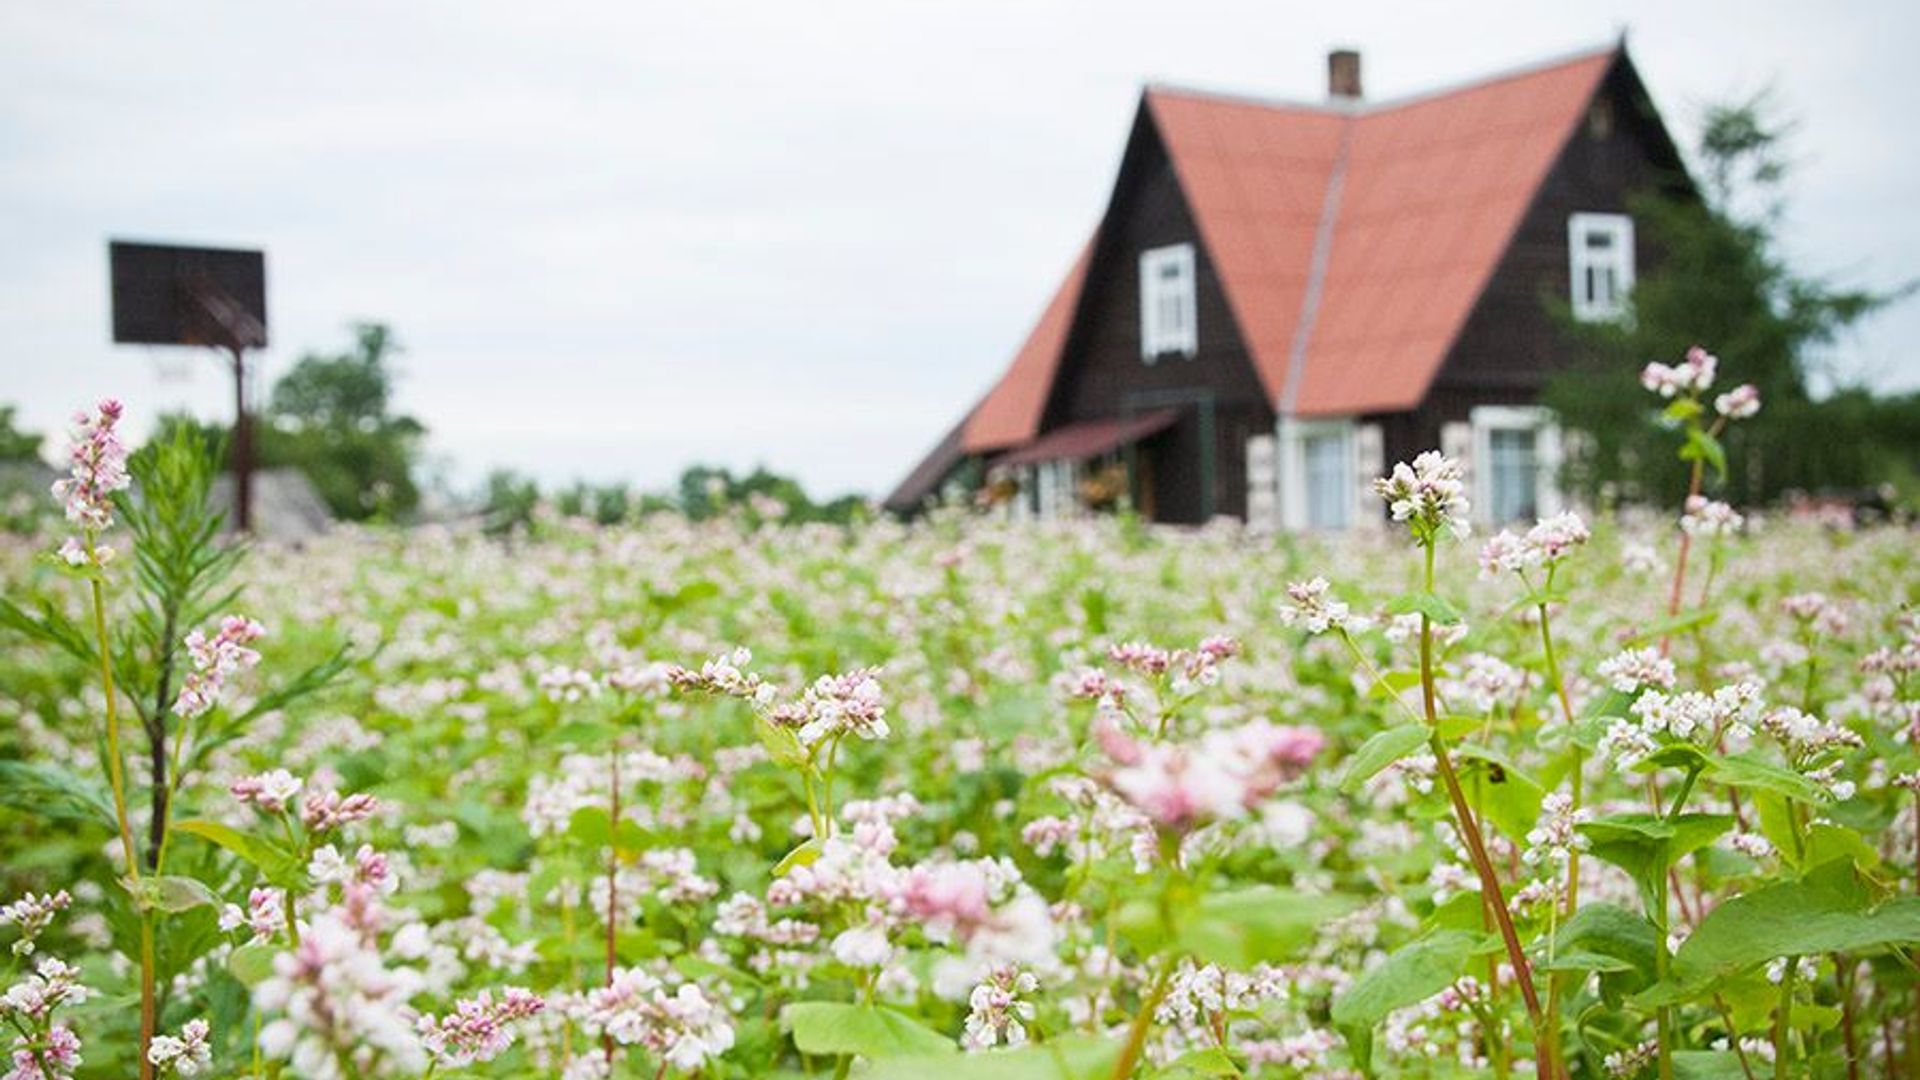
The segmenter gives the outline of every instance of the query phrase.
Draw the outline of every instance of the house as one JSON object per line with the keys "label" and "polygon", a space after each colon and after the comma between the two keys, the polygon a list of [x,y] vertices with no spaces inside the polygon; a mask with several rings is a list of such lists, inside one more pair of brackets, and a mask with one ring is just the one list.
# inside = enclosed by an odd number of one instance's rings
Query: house
{"label": "house", "polygon": [[1466,461],[1480,515],[1496,522],[1552,511],[1561,440],[1538,395],[1567,348],[1550,304],[1557,299],[1578,319],[1613,319],[1652,253],[1637,245],[1630,207],[1637,192],[1691,192],[1683,164],[1621,42],[1447,89],[1375,104],[1362,98],[1358,53],[1331,53],[1327,102],[1299,105],[1153,85],[1143,93],[1105,214],[1004,374],[885,501],[901,514],[978,487],[1022,515],[1050,517],[1123,496],[1151,521],[1197,524],[1224,514],[1266,527],[1338,529],[1381,519],[1367,484],[1391,463],[1435,446]]}

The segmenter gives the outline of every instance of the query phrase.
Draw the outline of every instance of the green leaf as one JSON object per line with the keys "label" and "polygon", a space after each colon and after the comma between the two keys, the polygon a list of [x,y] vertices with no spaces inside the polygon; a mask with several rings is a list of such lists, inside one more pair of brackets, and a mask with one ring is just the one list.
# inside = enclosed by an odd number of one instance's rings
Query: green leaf
{"label": "green leaf", "polygon": [[1902,897],[1872,909],[1867,892],[1848,863],[1833,861],[1799,881],[1770,886],[1724,902],[1707,916],[1682,945],[1673,962],[1675,979],[1689,985],[1736,974],[1742,970],[1779,957],[1818,955],[1833,952],[1862,953],[1894,945],[1920,945],[1920,898]]}
{"label": "green leaf", "polygon": [[269,880],[277,884],[283,884],[302,869],[293,854],[275,840],[251,835],[221,823],[199,819],[176,821],[172,826],[173,830],[200,837],[230,852],[256,868]]}
{"label": "green leaf", "polygon": [[1641,915],[1608,903],[1590,903],[1584,905],[1558,932],[1555,963],[1541,965],[1544,970],[1570,970],[1598,974],[1601,997],[1612,1007],[1618,1008],[1625,996],[1643,989],[1655,980],[1658,935],[1653,923]]}
{"label": "green leaf", "polygon": [[1686,442],[1679,453],[1682,461],[1704,461],[1713,468],[1717,477],[1724,479],[1727,473],[1727,463],[1724,449],[1717,438],[1698,428],[1690,428],[1687,433]]}
{"label": "green leaf", "polygon": [[1403,757],[1428,743],[1431,734],[1424,724],[1409,723],[1380,731],[1369,738],[1347,759],[1347,766],[1340,782],[1341,791],[1350,794],[1357,791],[1364,782]]}
{"label": "green leaf", "polygon": [[146,909],[177,913],[203,906],[219,907],[221,900],[208,886],[193,877],[169,876],[147,876],[132,884],[138,905]]}
{"label": "green leaf", "polygon": [[1322,925],[1354,908],[1357,902],[1345,896],[1303,894],[1270,887],[1259,887],[1204,896],[1186,913],[1177,917],[1176,946],[1200,959],[1231,970],[1247,970],[1260,963],[1275,963],[1293,958],[1301,948],[1312,941]]}
{"label": "green leaf", "polygon": [[812,864],[820,858],[823,852],[822,843],[816,838],[808,838],[786,854],[773,868],[774,877],[783,876],[793,868]]}
{"label": "green leaf", "polygon": [[803,1053],[825,1055],[859,1055],[872,1058],[958,1053],[954,1041],[898,1011],[888,1007],[812,1001],[789,1004],[781,1010],[782,1025],[790,1031],[796,1047]]}
{"label": "green leaf", "polygon": [[1704,407],[1697,399],[1682,397],[1671,401],[1662,412],[1662,418],[1671,423],[1683,423],[1704,413]]}
{"label": "green leaf", "polygon": [[756,720],[756,729],[759,740],[767,750],[772,761],[782,767],[793,768],[805,765],[807,761],[807,753],[793,730],[777,725],[763,717]]}
{"label": "green leaf", "polygon": [[1734,819],[1728,815],[1690,813],[1671,818],[1646,812],[1610,815],[1579,826],[1590,841],[1592,855],[1627,872],[1640,888],[1642,901],[1649,911],[1657,907],[1667,870],[1691,852],[1711,843],[1734,826]]}
{"label": "green leaf", "polygon": [[1501,832],[1516,842],[1522,841],[1537,822],[1545,792],[1543,788],[1503,755],[1484,746],[1462,745],[1456,749],[1455,756],[1461,763],[1462,778],[1467,782],[1468,797]]}
{"label": "green leaf", "polygon": [[276,945],[264,943],[255,943],[236,947],[228,958],[227,967],[230,974],[244,985],[252,987],[272,975],[274,959],[280,951]]}
{"label": "green leaf", "polygon": [[1748,1075],[1747,1067],[1743,1066],[1738,1055],[1732,1051],[1679,1050],[1673,1053],[1672,1058],[1676,1080],[1745,1080]]}
{"label": "green leaf", "polygon": [[612,846],[622,853],[636,853],[649,847],[652,839],[647,832],[634,822],[623,817],[615,827],[611,823],[611,817],[607,807],[587,806],[574,811],[569,823],[568,835],[590,847],[601,848]]}
{"label": "green leaf", "polygon": [[1435,593],[1424,591],[1412,591],[1395,596],[1387,605],[1387,610],[1393,614],[1424,614],[1435,624],[1447,624],[1461,622],[1464,617],[1457,607]]}
{"label": "green leaf", "polygon": [[1827,793],[1815,783],[1798,772],[1748,754],[1710,758],[1705,778],[1715,782],[1747,790],[1768,791],[1793,800],[1823,806],[1831,801]]}
{"label": "green leaf", "polygon": [[1487,935],[1450,929],[1413,941],[1392,952],[1383,963],[1365,972],[1332,1003],[1332,1019],[1339,1028],[1369,1031],[1393,1010],[1424,1000],[1461,977],[1466,962],[1489,942]]}
{"label": "green leaf", "polygon": [[862,1075],[870,1080],[982,1080],[1107,1080],[1113,1073],[1123,1046],[1117,1041],[1076,1034],[1014,1049],[1000,1049],[962,1055],[906,1056],[878,1061]]}
{"label": "green leaf", "polygon": [[1244,1073],[1225,1050],[1217,1046],[1211,1046],[1189,1051],[1169,1063],[1165,1068],[1154,1074],[1156,1078],[1171,1080],[1175,1078],[1242,1077]]}
{"label": "green leaf", "polygon": [[50,820],[63,821],[82,821],[100,825],[109,830],[117,830],[117,820],[107,792],[99,785],[51,764],[9,760],[0,762],[0,805]]}

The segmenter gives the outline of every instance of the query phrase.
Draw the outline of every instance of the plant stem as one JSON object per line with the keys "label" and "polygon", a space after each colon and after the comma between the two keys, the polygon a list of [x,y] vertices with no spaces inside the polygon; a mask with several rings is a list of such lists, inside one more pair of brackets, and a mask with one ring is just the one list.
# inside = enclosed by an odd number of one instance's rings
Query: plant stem
{"label": "plant stem", "polygon": [[1112,1075],[1113,1080],[1129,1080],[1143,1056],[1145,1043],[1152,1024],[1154,1014],[1169,988],[1174,966],[1172,956],[1163,957],[1148,994],[1143,998],[1139,1010],[1130,1026],[1128,1037]]}
{"label": "plant stem", "polygon": [[1859,1080],[1859,1053],[1856,1029],[1854,993],[1850,971],[1851,961],[1844,953],[1834,953],[1833,958],[1836,968],[1836,982],[1840,998],[1844,1048],[1849,1080]]}
{"label": "plant stem", "polygon": [[[1578,743],[1572,739],[1574,715],[1558,661],[1551,630],[1549,605],[1544,599],[1538,606],[1543,651],[1549,679],[1560,707],[1573,755],[1571,774],[1571,809],[1577,811],[1582,805],[1584,756]],[[1556,1060],[1560,1058],[1560,1004],[1563,976],[1557,972],[1548,976],[1548,999],[1546,1009],[1547,1037],[1552,1043]],[[1576,846],[1569,850],[1564,905],[1564,915],[1570,919],[1578,910],[1580,878],[1580,849]],[[1550,911],[1548,950],[1550,959],[1556,951],[1559,908]],[[1550,567],[1543,588],[1551,592],[1555,569]]]}
{"label": "plant stem", "polygon": [[[617,738],[611,744],[609,752],[610,781],[609,842],[606,878],[608,895],[605,935],[605,984],[610,988],[614,981],[617,957],[616,942],[617,912],[618,824],[621,812],[619,754],[619,742]],[[609,1033],[602,1036],[603,1049],[609,1073],[612,1069],[615,1052],[613,1036]]]}
{"label": "plant stem", "polygon": [[[1423,708],[1430,731],[1429,744],[1450,799],[1458,827],[1482,886],[1482,892],[1502,937],[1534,1031],[1536,1073],[1543,1080],[1550,1080],[1558,1074],[1546,1036],[1544,1013],[1534,985],[1529,964],[1517,934],[1496,873],[1438,727],[1436,692],[1432,660],[1432,618],[1424,611],[1420,616],[1420,672]],[[1431,541],[1424,546],[1426,592],[1433,593],[1435,548]]]}
{"label": "plant stem", "polygon": [[[1683,530],[1669,601],[1667,615],[1670,620],[1678,615],[1682,599],[1685,576],[1692,538],[1692,534]],[[1697,460],[1692,464],[1688,496],[1689,501],[1700,494],[1703,481],[1704,462]],[[1660,652],[1662,657],[1669,656],[1671,643],[1671,631],[1662,634]]]}
{"label": "plant stem", "polygon": [[108,749],[108,768],[123,854],[131,879],[137,882],[141,875],[128,811],[122,754],[120,746],[117,695],[112,668],[111,647],[105,620],[105,601],[102,583],[97,578],[90,582],[94,621],[106,707],[106,730]]}
{"label": "plant stem", "polygon": [[1789,1063],[1791,1012],[1794,982],[1798,957],[1786,957],[1785,969],[1783,973],[1774,1034],[1775,1060],[1775,1080],[1786,1080],[1790,1075]]}
{"label": "plant stem", "polygon": [[[142,878],[129,815],[122,753],[120,745],[117,694],[113,673],[111,642],[107,631],[104,586],[96,575],[90,582],[93,616],[105,701],[109,774],[123,854],[130,880],[137,885]],[[153,920],[150,911],[140,911],[142,940],[141,961],[141,1014],[138,1050],[139,1070],[142,1080],[152,1080],[156,1069],[147,1056],[155,1032]],[[89,530],[86,534],[86,545],[90,562],[98,566],[94,534]],[[143,904],[135,892],[136,907]]]}

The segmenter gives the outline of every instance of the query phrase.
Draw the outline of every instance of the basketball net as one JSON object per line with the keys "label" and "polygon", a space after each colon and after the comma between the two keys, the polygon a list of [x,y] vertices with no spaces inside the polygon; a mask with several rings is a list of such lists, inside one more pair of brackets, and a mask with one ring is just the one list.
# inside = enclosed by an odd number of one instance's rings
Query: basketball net
{"label": "basketball net", "polygon": [[177,386],[192,382],[194,361],[201,358],[196,353],[183,349],[149,349],[148,352],[159,384]]}

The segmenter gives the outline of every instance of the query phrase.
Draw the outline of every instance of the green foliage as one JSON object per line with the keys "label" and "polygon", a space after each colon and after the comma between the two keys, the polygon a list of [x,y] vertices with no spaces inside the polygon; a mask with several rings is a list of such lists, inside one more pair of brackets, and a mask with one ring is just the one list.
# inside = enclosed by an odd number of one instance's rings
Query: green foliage
{"label": "green foliage", "polygon": [[377,323],[355,324],[353,346],[343,353],[306,355],[274,385],[259,442],[262,464],[294,466],[304,472],[337,517],[347,520],[404,517],[416,508],[420,494],[414,473],[425,428],[410,416],[393,414],[391,358],[401,350],[388,327]]}
{"label": "green foliage", "polygon": [[879,1006],[819,1001],[790,1003],[781,1010],[781,1021],[791,1032],[795,1045],[804,1053],[827,1055],[859,1055],[874,1059],[945,1052],[951,1054],[955,1048],[948,1038],[894,1009]]}
{"label": "green foliage", "polygon": [[39,462],[44,437],[40,434],[21,430],[16,423],[17,407],[12,405],[0,405],[0,464],[14,463],[31,464]]}
{"label": "green foliage", "polygon": [[[1648,194],[1631,205],[1644,250],[1659,253],[1659,261],[1635,283],[1631,317],[1617,322],[1579,323],[1558,309],[1575,350],[1574,363],[1551,383],[1545,397],[1566,425],[1583,433],[1590,451],[1570,466],[1567,480],[1590,495],[1673,505],[1687,489],[1686,471],[1658,466],[1669,459],[1667,422],[1634,377],[1647,361],[1675,362],[1691,344],[1704,344],[1721,357],[1720,390],[1751,381],[1763,395],[1763,411],[1726,432],[1725,448],[1709,439],[1689,443],[1688,453],[1712,464],[1721,497],[1740,505],[1767,502],[1790,490],[1859,489],[1890,481],[1911,485],[1920,447],[1913,401],[1876,399],[1862,387],[1844,387],[1824,400],[1813,396],[1822,351],[1850,327],[1908,293],[1906,287],[1885,292],[1836,286],[1789,265],[1778,232],[1781,188],[1787,176],[1786,130],[1764,98],[1709,109],[1698,146],[1705,197]],[[1739,470],[1725,468],[1729,454],[1743,461]]]}

